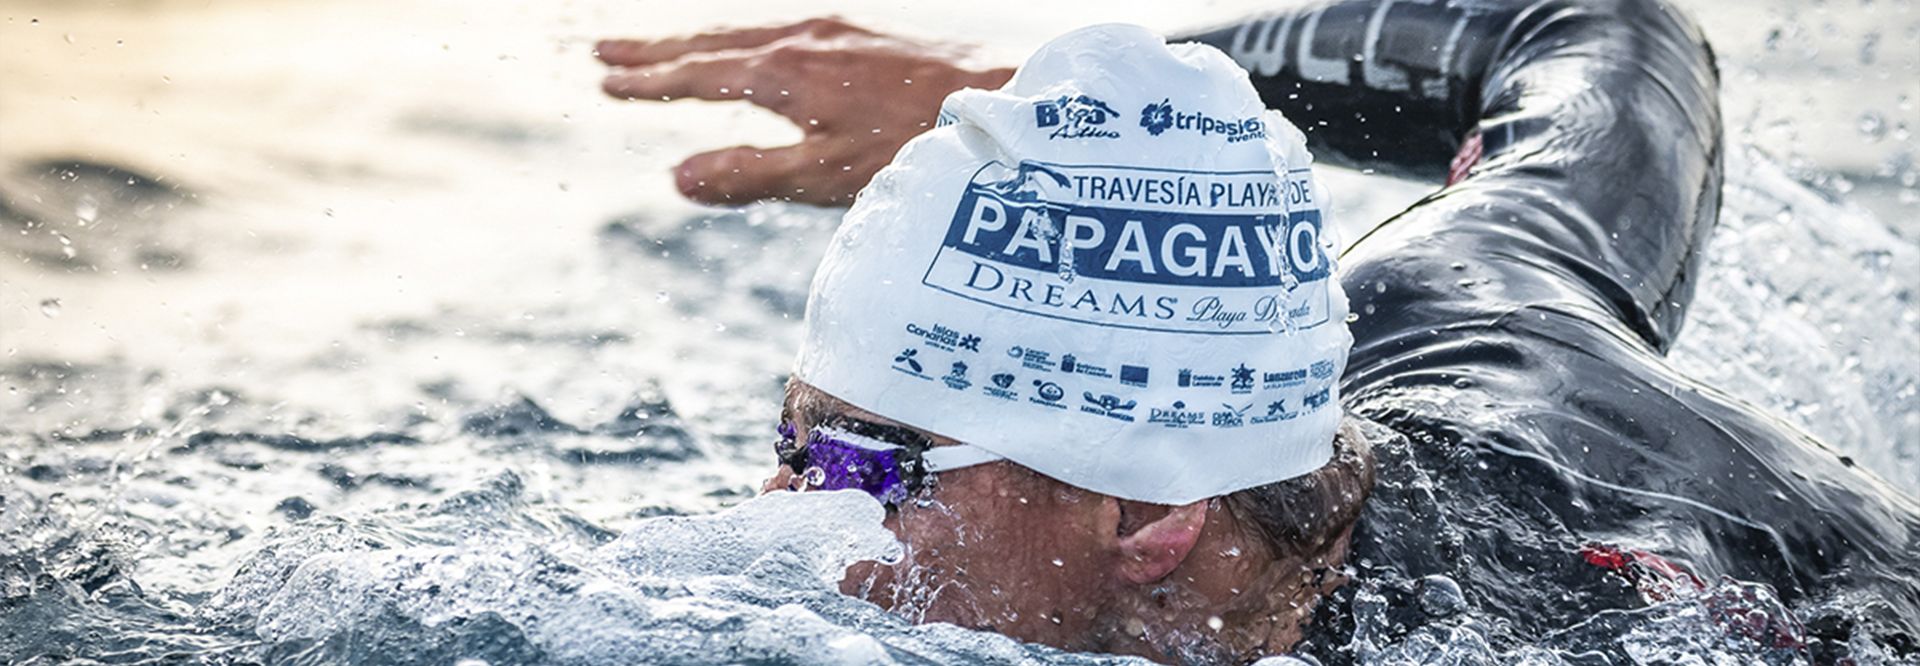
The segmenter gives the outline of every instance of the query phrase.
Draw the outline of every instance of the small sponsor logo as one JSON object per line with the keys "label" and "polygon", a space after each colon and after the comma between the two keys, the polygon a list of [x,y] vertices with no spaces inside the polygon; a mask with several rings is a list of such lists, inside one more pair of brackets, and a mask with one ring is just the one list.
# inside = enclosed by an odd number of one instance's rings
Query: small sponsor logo
{"label": "small sponsor logo", "polygon": [[1284,399],[1277,399],[1266,404],[1265,413],[1250,418],[1249,422],[1256,424],[1261,424],[1292,419],[1298,416],[1298,413],[1287,409]]}
{"label": "small sponsor logo", "polygon": [[1323,388],[1303,398],[1303,402],[1307,409],[1311,410],[1318,409],[1328,403],[1330,399],[1330,393],[1328,388]]}
{"label": "small sponsor logo", "polygon": [[1121,384],[1138,387],[1147,387],[1149,376],[1149,369],[1142,366],[1127,365],[1122,364],[1119,371],[1119,380]]}
{"label": "small sponsor logo", "polygon": [[1189,369],[1181,369],[1178,373],[1177,382],[1178,386],[1184,388],[1207,388],[1223,386],[1226,377],[1219,375],[1211,375],[1196,373]]}
{"label": "small sponsor logo", "polygon": [[1065,409],[1065,405],[1060,403],[1066,392],[1058,383],[1042,380],[1036,380],[1032,383],[1035,388],[1036,396],[1028,398],[1032,403],[1055,408]]}
{"label": "small sponsor logo", "polygon": [[1251,391],[1255,383],[1255,370],[1243,363],[1230,370],[1231,377],[1230,386],[1231,393],[1243,394]]}
{"label": "small sponsor logo", "polygon": [[1016,392],[1011,389],[1017,377],[1011,373],[1002,372],[992,375],[989,379],[989,384],[982,387],[982,391],[987,395],[1004,400],[1013,400],[1017,398]]}
{"label": "small sponsor logo", "polygon": [[1106,367],[1086,362],[1075,354],[1069,353],[1062,356],[1058,367],[1061,372],[1069,374],[1076,374],[1103,379],[1111,379],[1112,375]]}
{"label": "small sponsor logo", "polygon": [[950,372],[941,379],[952,390],[964,390],[972,386],[972,382],[966,378],[968,368],[967,363],[957,361],[952,364]]}
{"label": "small sponsor logo", "polygon": [[1307,368],[1297,369],[1279,372],[1267,372],[1262,374],[1262,388],[1271,389],[1301,384],[1307,376]]}
{"label": "small sponsor logo", "polygon": [[1186,131],[1196,131],[1203,136],[1214,135],[1223,136],[1230,143],[1265,138],[1265,124],[1257,117],[1249,117],[1236,120],[1230,120],[1213,117],[1201,112],[1183,113],[1176,111],[1168,98],[1159,102],[1147,104],[1140,112],[1140,124],[1150,135],[1158,136],[1169,130]]}
{"label": "small sponsor logo", "polygon": [[1096,395],[1090,392],[1083,392],[1083,400],[1087,403],[1079,408],[1080,412],[1104,416],[1131,423],[1135,419],[1129,412],[1137,406],[1137,402],[1132,400],[1126,400],[1111,394]]}
{"label": "small sponsor logo", "polygon": [[1150,135],[1158,136],[1174,124],[1173,109],[1168,100],[1164,99],[1160,102],[1148,104],[1142,109],[1140,123],[1141,127],[1145,128]]}
{"label": "small sponsor logo", "polygon": [[924,368],[918,357],[919,349],[910,347],[903,350],[893,358],[893,368],[907,374],[923,378],[927,378],[923,373]]}
{"label": "small sponsor logo", "polygon": [[1327,360],[1319,360],[1310,365],[1309,371],[1312,377],[1318,379],[1327,379],[1333,377],[1335,364],[1331,361]]}
{"label": "small sponsor logo", "polygon": [[1238,407],[1222,403],[1223,410],[1212,412],[1211,424],[1215,427],[1226,428],[1234,428],[1241,427],[1245,422],[1245,413],[1252,407],[1252,403]]}
{"label": "small sponsor logo", "polygon": [[968,335],[936,323],[930,330],[913,323],[908,323],[905,328],[908,333],[923,340],[928,346],[945,351],[954,351],[959,348],[977,352],[981,337],[974,335]]}
{"label": "small sponsor logo", "polygon": [[1148,422],[1161,425],[1170,428],[1188,428],[1206,423],[1206,414],[1199,410],[1188,410],[1185,401],[1176,401],[1169,407],[1164,409],[1160,408],[1153,408],[1149,410]]}
{"label": "small sponsor logo", "polygon": [[1107,121],[1119,115],[1103,101],[1086,95],[1064,95],[1054,99],[1037,102],[1034,106],[1036,128],[1050,129],[1048,139],[1103,138],[1119,138],[1119,132],[1105,126]]}
{"label": "small sponsor logo", "polygon": [[1019,360],[1022,366],[1027,369],[1051,372],[1054,368],[1051,352],[1016,346],[1009,349],[1009,356]]}

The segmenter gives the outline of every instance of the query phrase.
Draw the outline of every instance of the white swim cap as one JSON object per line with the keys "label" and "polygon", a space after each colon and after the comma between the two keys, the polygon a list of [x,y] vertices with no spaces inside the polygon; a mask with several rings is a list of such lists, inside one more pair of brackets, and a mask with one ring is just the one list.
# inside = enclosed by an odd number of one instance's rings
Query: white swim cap
{"label": "white swim cap", "polygon": [[1346,296],[1333,276],[1332,230],[1301,133],[1278,113],[1266,110],[1243,70],[1212,46],[1175,44],[1137,26],[1105,25],[1076,30],[1043,46],[1000,91],[960,90],[946,99],[936,128],[911,141],[859,196],[835,236],[813,282],[797,376],[820,390],[876,414],[971,445],[1076,487],[1136,501],[1177,505],[1303,475],[1327,463],[1341,414],[1337,385],[1350,345]]}

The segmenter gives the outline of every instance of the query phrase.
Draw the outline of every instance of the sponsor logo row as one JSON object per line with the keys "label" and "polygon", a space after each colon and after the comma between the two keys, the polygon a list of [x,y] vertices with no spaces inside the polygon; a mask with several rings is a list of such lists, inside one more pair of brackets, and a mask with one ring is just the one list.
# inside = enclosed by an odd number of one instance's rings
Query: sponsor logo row
{"label": "sponsor logo row", "polygon": [[[1336,370],[1334,362],[1321,359],[1304,368],[1263,372],[1243,362],[1218,374],[1187,368],[1179,368],[1174,381],[1179,388],[1217,388],[1225,385],[1233,394],[1248,394],[1256,389],[1269,390],[1300,385],[1309,380],[1331,380]],[[1120,364],[1116,367],[1090,361],[1075,353],[1063,353],[1056,356],[1053,352],[1032,347],[1016,345],[1007,348],[1006,354],[1024,369],[1116,381],[1121,385],[1142,388],[1148,387],[1153,371],[1144,365]],[[910,322],[905,327],[906,332],[924,346],[948,352],[980,353],[983,337],[962,332],[937,323],[928,328]],[[896,369],[911,375],[928,377],[927,364],[919,355],[921,347],[910,345],[894,356],[892,363]],[[963,381],[967,363],[956,361],[947,377],[950,385]]]}
{"label": "sponsor logo row", "polygon": [[[1103,101],[1087,95],[1066,95],[1034,103],[1035,128],[1048,131],[1048,139],[1120,138],[1118,123],[1108,124],[1122,115]],[[1259,117],[1232,119],[1214,117],[1198,111],[1181,111],[1174,106],[1170,98],[1144,105],[1138,115],[1138,126],[1152,136],[1160,136],[1169,131],[1198,133],[1202,136],[1220,136],[1230,143],[1261,139],[1267,135],[1265,125]]]}
{"label": "sponsor logo row", "polygon": [[[1121,385],[1145,388],[1152,373],[1148,367],[1123,364],[1114,369],[1085,362],[1072,352],[1056,356],[1046,351],[1021,346],[1009,347],[1008,356],[1020,363],[1020,369],[996,372],[979,379],[965,358],[947,361],[944,371],[921,353],[926,346],[954,352],[977,352],[980,339],[936,324],[931,329],[909,324],[908,332],[922,340],[922,346],[908,346],[892,357],[892,369],[928,381],[936,381],[953,391],[977,390],[984,395],[1009,402],[1023,402],[1047,408],[1084,413],[1131,423],[1140,420],[1170,428],[1234,428],[1292,419],[1327,405],[1335,368],[1332,362],[1321,361],[1303,369],[1262,373],[1242,362],[1222,374],[1210,374],[1182,368],[1176,375],[1176,385],[1183,388],[1216,388],[1224,386],[1234,395],[1251,393],[1256,385],[1266,389],[1304,385],[1310,378],[1323,385],[1290,405],[1287,397],[1267,397],[1242,403],[1224,402],[1215,407],[1179,399],[1167,405],[1142,409],[1137,399],[1100,389],[1082,389],[1076,397],[1063,383],[1082,383],[1062,374],[1102,380],[1117,380]],[[972,344],[962,345],[960,340],[973,340]]]}

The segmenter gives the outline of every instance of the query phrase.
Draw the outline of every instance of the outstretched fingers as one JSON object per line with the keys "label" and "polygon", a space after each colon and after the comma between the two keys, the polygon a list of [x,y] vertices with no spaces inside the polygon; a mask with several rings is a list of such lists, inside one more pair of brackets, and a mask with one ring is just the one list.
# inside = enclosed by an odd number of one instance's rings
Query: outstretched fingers
{"label": "outstretched fingers", "polygon": [[826,200],[827,193],[815,191],[808,179],[809,174],[817,174],[821,159],[818,144],[804,143],[776,148],[742,146],[696,154],[675,167],[676,186],[687,198],[706,203],[737,205],[763,199],[780,199],[812,203]]}
{"label": "outstretched fingers", "polygon": [[603,91],[612,96],[625,99],[646,99],[667,101],[684,98],[723,101],[747,99],[770,107],[779,104],[778,95],[769,95],[756,100],[753,84],[757,77],[755,69],[759,59],[750,55],[736,52],[731,54],[693,57],[659,65],[621,70],[607,76],[603,81]]}

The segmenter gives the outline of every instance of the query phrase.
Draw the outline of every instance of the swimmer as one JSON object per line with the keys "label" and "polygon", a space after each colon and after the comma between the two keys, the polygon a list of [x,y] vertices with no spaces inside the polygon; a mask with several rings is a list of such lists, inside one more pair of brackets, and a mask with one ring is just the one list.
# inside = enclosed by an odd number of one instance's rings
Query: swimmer
{"label": "swimmer", "polygon": [[[1260,17],[1172,39],[1212,45],[1243,67],[1259,100],[1302,129],[1316,159],[1446,184],[1339,255],[1327,302],[1351,313],[1351,347],[1315,347],[1338,326],[1260,336],[1218,336],[1218,366],[1121,377],[1126,354],[1178,356],[1192,331],[1119,326],[1073,329],[1062,318],[1125,324],[1125,295],[1097,294],[1098,316],[1047,305],[1108,281],[1100,263],[1051,257],[1063,274],[1031,277],[1025,301],[996,289],[975,325],[1003,338],[1062,330],[1104,341],[1083,357],[1117,359],[1089,375],[1071,358],[989,345],[977,362],[1033,382],[998,387],[1033,409],[1073,402],[1054,417],[953,408],[928,398],[945,389],[986,401],[998,377],[931,359],[970,359],[962,324],[893,331],[890,307],[854,308],[862,288],[839,280],[883,269],[890,255],[827,258],[810,303],[807,344],[781,416],[778,472],[767,488],[862,488],[891,506],[886,523],[908,548],[904,562],[855,567],[841,587],[918,621],[950,622],[1073,650],[1112,652],[1174,662],[1237,663],[1297,649],[1322,598],[1336,590],[1360,558],[1461,581],[1475,607],[1500,611],[1508,632],[1526,641],[1626,602],[1614,570],[1633,557],[1696,582],[1727,577],[1769,584],[1788,605],[1830,602],[1859,606],[1850,619],[1889,637],[1920,636],[1920,506],[1797,430],[1678,372],[1663,357],[1679,333],[1718,211],[1724,158],[1714,59],[1698,30],[1661,0],[1525,0],[1440,4],[1347,0]],[[843,206],[865,187],[848,225],[891,213],[861,208],[916,182],[912,163],[945,155],[935,125],[978,122],[990,138],[999,116],[966,117],[984,89],[1031,90],[1050,83],[1014,70],[968,65],[963,54],[821,19],[784,27],[598,44],[608,94],[627,100],[744,100],[792,118],[807,138],[786,148],[738,147],[694,156],[676,167],[676,183],[690,199],[721,204],[770,199]],[[1048,145],[1102,146],[1100,133],[1226,142],[1226,126],[1255,127],[1186,98],[1124,108],[1090,93],[1021,105],[1021,122],[1078,131]],[[1243,353],[1340,365],[1330,408],[1272,425],[1272,456],[1241,441],[1255,410],[1119,405],[1191,391],[1267,391],[1267,372],[1229,362]],[[1109,260],[1124,253],[1120,220],[1044,233],[1008,213],[1033,204],[1012,187],[956,217],[955,257],[970,231],[1043,241],[996,257],[1070,247]],[[1041,161],[994,181],[1059,193],[1086,173],[1049,174]],[[1824,649],[1794,627],[1780,632],[1780,647],[1830,658],[1848,631],[1827,626]],[[967,297],[968,277],[938,275],[942,253],[896,290],[939,284]],[[1390,450],[1423,481],[1416,488],[1373,487]],[[1232,246],[1193,250],[1214,263],[1201,277],[1233,276]],[[1039,382],[1062,379],[1116,390],[1065,394]],[[1258,243],[1245,238],[1246,280],[1258,282]],[[1289,392],[1278,413],[1309,414],[1310,401]],[[1296,389],[1290,366],[1273,375],[1275,395]],[[890,376],[852,370],[875,353]],[[1182,253],[1143,248],[1148,257],[1179,261]],[[1146,418],[1106,428],[1120,411]]]}

